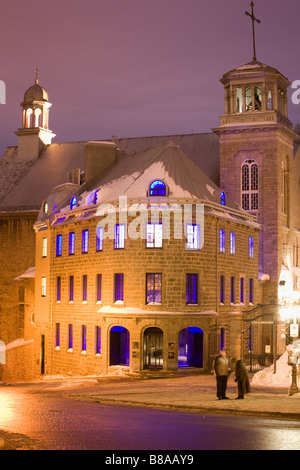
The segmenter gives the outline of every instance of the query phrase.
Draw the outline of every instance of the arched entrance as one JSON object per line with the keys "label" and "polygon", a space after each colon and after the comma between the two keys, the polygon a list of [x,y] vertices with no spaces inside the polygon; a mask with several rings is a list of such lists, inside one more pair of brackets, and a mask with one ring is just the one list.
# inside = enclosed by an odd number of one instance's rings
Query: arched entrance
{"label": "arched entrance", "polygon": [[113,326],[110,331],[110,365],[129,365],[129,331],[125,327],[119,326]]}
{"label": "arched entrance", "polygon": [[161,329],[156,327],[150,327],[145,330],[144,335],[144,368],[147,369],[151,368],[154,369],[159,369],[163,367],[163,333]]}
{"label": "arched entrance", "polygon": [[188,327],[183,329],[179,332],[178,339],[178,367],[196,367],[203,368],[203,332],[200,328],[196,327]]}

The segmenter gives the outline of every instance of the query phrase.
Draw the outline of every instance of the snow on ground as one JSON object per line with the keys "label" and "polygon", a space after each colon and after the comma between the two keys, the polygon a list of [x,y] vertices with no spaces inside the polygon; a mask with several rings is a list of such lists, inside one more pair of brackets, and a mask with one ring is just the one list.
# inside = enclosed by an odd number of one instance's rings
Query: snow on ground
{"label": "snow on ground", "polygon": [[[291,375],[292,371],[292,367],[288,365],[288,348],[277,361],[276,364],[276,372],[274,375],[274,365],[271,365],[270,367],[260,371],[255,374],[252,379],[251,383],[257,385],[269,387],[285,387],[289,388],[291,385],[292,379]],[[299,388],[300,386],[299,369],[298,372],[298,380],[297,384]]]}

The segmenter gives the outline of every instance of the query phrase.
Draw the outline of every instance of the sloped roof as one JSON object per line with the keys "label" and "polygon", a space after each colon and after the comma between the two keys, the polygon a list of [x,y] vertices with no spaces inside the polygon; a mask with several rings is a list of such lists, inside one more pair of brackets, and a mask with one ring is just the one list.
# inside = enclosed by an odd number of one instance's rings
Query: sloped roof
{"label": "sloped roof", "polygon": [[[69,171],[79,168],[84,172],[84,149],[86,142],[74,142],[72,143],[54,143],[46,146],[40,157],[36,160],[27,162],[19,161],[17,157],[17,147],[9,147],[0,161],[0,212],[13,212],[29,210],[39,210],[44,200],[50,193],[52,188],[67,183],[67,175]],[[183,151],[217,184],[219,183],[219,137],[212,133],[198,134],[171,136],[144,137],[117,139],[115,141],[116,145],[130,156],[166,141],[171,140],[180,146]]]}

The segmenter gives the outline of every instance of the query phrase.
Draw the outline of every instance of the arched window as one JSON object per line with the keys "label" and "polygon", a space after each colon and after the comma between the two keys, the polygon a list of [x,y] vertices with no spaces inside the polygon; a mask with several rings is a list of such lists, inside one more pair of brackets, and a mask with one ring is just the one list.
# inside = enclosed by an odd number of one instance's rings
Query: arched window
{"label": "arched window", "polygon": [[221,205],[226,205],[226,199],[225,194],[222,190],[220,197],[220,201]]}
{"label": "arched window", "polygon": [[166,196],[166,186],[164,182],[160,180],[155,180],[150,184],[149,191],[149,195],[152,196]]}
{"label": "arched window", "polygon": [[242,205],[243,210],[258,210],[258,166],[255,160],[245,160],[242,165],[241,185]]}
{"label": "arched window", "polygon": [[261,110],[261,88],[258,86],[256,86],[255,89],[255,110]]}
{"label": "arched window", "polygon": [[26,112],[26,127],[29,128],[33,127],[33,110],[30,108],[28,108]]}
{"label": "arched window", "polygon": [[76,197],[72,197],[70,204],[70,208],[71,210],[75,207],[77,206],[77,201]]}
{"label": "arched window", "polygon": [[251,111],[252,109],[252,89],[250,87],[246,87],[245,92],[245,99],[246,111]]}
{"label": "arched window", "polygon": [[35,120],[35,125],[33,126],[37,127],[41,127],[42,123],[41,125],[41,117],[42,111],[38,108],[36,108],[34,112]]}

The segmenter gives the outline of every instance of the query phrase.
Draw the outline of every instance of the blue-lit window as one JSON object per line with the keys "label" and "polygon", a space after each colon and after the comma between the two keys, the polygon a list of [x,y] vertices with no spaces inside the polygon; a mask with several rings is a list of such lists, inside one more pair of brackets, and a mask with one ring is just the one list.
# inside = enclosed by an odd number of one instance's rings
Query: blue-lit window
{"label": "blue-lit window", "polygon": [[88,253],[88,242],[89,234],[88,230],[83,230],[82,233],[82,253]]}
{"label": "blue-lit window", "polygon": [[69,255],[73,255],[75,251],[75,234],[74,232],[70,232],[69,235]]}
{"label": "blue-lit window", "polygon": [[73,350],[73,324],[68,324],[68,348],[69,350]]}
{"label": "blue-lit window", "polygon": [[242,276],[240,279],[240,303],[244,303],[245,299],[245,280]]}
{"label": "blue-lit window", "polygon": [[124,300],[124,275],[122,274],[115,274],[114,283],[114,300],[115,302]]}
{"label": "blue-lit window", "polygon": [[72,197],[70,203],[70,208],[71,210],[75,207],[77,206],[77,199],[76,197]]}
{"label": "blue-lit window", "polygon": [[147,224],[147,228],[146,247],[149,248],[162,248],[163,229],[163,225],[161,224]]}
{"label": "blue-lit window", "polygon": [[98,190],[96,190],[94,194],[94,204],[97,204],[98,200]]}
{"label": "blue-lit window", "polygon": [[82,278],[82,301],[85,302],[87,301],[87,275],[83,275]]}
{"label": "blue-lit window", "polygon": [[147,273],[146,276],[146,302],[147,304],[152,303],[159,303],[159,305],[162,301],[162,274],[160,273]]}
{"label": "blue-lit window", "polygon": [[219,251],[222,253],[226,252],[225,251],[225,230],[221,229],[220,228],[219,235]]}
{"label": "blue-lit window", "polygon": [[72,275],[70,276],[69,277],[69,302],[73,302],[74,298],[74,276]]}
{"label": "blue-lit window", "polygon": [[101,354],[101,327],[97,326],[95,328],[95,354]]}
{"label": "blue-lit window", "polygon": [[97,227],[96,230],[96,251],[102,251],[103,249],[103,240],[104,228],[102,227]]}
{"label": "blue-lit window", "polygon": [[125,225],[123,224],[118,224],[116,225],[115,226],[115,233],[114,248],[117,249],[123,249],[125,246]]}
{"label": "blue-lit window", "polygon": [[198,302],[198,275],[196,274],[186,274],[186,304],[197,304]]}
{"label": "blue-lit window", "polygon": [[166,196],[166,186],[164,182],[160,180],[155,180],[150,184],[149,191],[149,195],[152,196]]}
{"label": "blue-lit window", "polygon": [[102,276],[101,274],[97,274],[96,283],[96,301],[99,302],[102,300]]}
{"label": "blue-lit window", "polygon": [[249,237],[249,257],[252,258],[254,257],[254,241],[253,237]]}
{"label": "blue-lit window", "polygon": [[230,254],[235,254],[235,234],[234,232],[230,232]]}
{"label": "blue-lit window", "polygon": [[220,197],[220,201],[221,205],[226,205],[226,199],[225,194],[222,190]]}
{"label": "blue-lit window", "polygon": [[253,305],[254,297],[254,281],[251,277],[251,279],[249,279],[249,303],[252,303]]}
{"label": "blue-lit window", "polygon": [[60,276],[56,278],[56,300],[58,303],[61,299],[61,278]]}
{"label": "blue-lit window", "polygon": [[55,347],[58,348],[60,347],[60,323],[56,323],[55,328]]}
{"label": "blue-lit window", "polygon": [[87,348],[87,329],[86,325],[82,325],[81,330],[81,350],[82,352],[86,352]]}
{"label": "blue-lit window", "polygon": [[186,249],[192,249],[190,250],[200,249],[200,225],[192,224],[187,224],[186,229]]}
{"label": "blue-lit window", "polygon": [[235,277],[232,276],[231,279],[231,284],[230,282],[231,290],[231,304],[235,304]]}
{"label": "blue-lit window", "polygon": [[220,303],[223,304],[225,303],[225,277],[226,276],[222,275],[220,277]]}
{"label": "blue-lit window", "polygon": [[58,236],[57,234],[56,241],[56,256],[61,256],[62,252],[62,236],[60,233]]}

